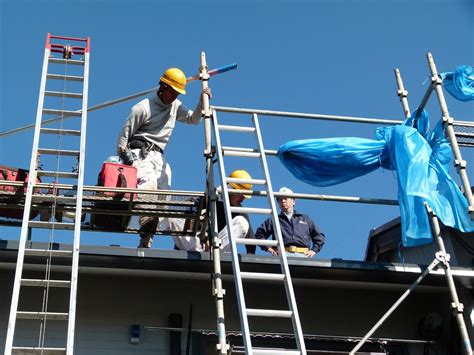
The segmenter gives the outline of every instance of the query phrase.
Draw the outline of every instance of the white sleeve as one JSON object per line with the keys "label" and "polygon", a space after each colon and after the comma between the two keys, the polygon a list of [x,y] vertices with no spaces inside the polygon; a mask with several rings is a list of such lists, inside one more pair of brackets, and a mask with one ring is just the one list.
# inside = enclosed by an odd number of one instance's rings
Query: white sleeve
{"label": "white sleeve", "polygon": [[194,124],[198,125],[201,120],[201,117],[203,108],[203,104],[201,98],[200,98],[198,103],[194,111],[190,110],[183,104],[182,103],[178,106],[176,119],[181,122],[189,124]]}
{"label": "white sleeve", "polygon": [[138,104],[132,107],[131,112],[122,128],[118,139],[117,146],[117,151],[120,155],[120,147],[125,147],[130,139],[136,132],[141,125],[145,122],[146,118],[146,110],[142,105]]}

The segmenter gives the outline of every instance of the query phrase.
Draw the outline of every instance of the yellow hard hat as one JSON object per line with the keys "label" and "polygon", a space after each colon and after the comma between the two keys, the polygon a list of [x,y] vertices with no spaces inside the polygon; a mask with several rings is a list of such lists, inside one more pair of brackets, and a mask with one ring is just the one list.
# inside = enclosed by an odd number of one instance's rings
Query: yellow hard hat
{"label": "yellow hard hat", "polygon": [[160,82],[163,82],[169,85],[175,90],[181,94],[186,94],[185,88],[187,80],[185,75],[184,72],[177,68],[168,68],[163,74],[160,79]]}
{"label": "yellow hard hat", "polygon": [[[230,178],[243,179],[252,179],[251,175],[245,170],[240,169],[238,170],[234,170],[229,176]],[[240,183],[230,182],[229,185],[235,189],[242,190],[252,190],[253,186],[252,184],[248,183]],[[251,195],[244,195],[244,197],[249,198],[251,198]]]}

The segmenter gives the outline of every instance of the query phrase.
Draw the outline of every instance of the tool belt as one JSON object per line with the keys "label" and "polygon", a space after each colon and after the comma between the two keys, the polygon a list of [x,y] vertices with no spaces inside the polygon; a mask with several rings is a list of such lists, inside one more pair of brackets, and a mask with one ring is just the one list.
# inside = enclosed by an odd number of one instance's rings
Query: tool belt
{"label": "tool belt", "polygon": [[132,149],[140,149],[141,153],[143,159],[145,159],[148,153],[152,150],[158,151],[162,154],[165,154],[164,153],[163,149],[156,145],[150,142],[140,138],[133,138],[128,144],[129,148]]}
{"label": "tool belt", "polygon": [[287,252],[294,253],[305,253],[309,251],[309,248],[305,247],[289,246],[287,247],[285,247],[285,249]]}

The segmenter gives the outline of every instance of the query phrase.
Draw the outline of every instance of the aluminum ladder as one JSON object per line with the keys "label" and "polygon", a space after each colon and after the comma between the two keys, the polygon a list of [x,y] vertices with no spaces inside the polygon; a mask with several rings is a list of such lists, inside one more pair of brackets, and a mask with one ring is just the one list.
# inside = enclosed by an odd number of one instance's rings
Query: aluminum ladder
{"label": "aluminum ladder", "polygon": [[[306,354],[305,343],[299,316],[281,231],[262,138],[257,115],[252,115],[253,127],[222,125],[218,123],[216,110],[212,114],[213,129],[216,147],[222,190],[222,198],[224,203],[227,229],[231,245],[231,250],[234,279],[236,288],[239,311],[244,344],[246,354]],[[297,349],[293,350],[285,349],[258,349],[252,347],[248,317],[264,317],[291,318]],[[289,310],[278,310],[247,308],[244,295],[243,280],[258,280],[264,282],[282,282],[285,288],[288,306]],[[254,272],[241,272],[237,244],[252,245],[276,246],[280,252],[278,258],[281,268],[281,274]],[[267,240],[243,238],[236,238],[232,232],[232,212],[239,213],[271,215],[273,223],[276,240]],[[229,193],[242,193],[242,190],[229,189],[227,183],[250,184],[265,186],[269,208],[256,208],[234,207],[230,205]],[[252,158],[259,158],[265,179],[239,179],[227,177],[223,160],[225,155]],[[245,133],[251,133],[255,135],[258,147],[254,149],[222,146],[220,134],[221,131],[227,131]]]}
{"label": "aluminum ladder", "polygon": [[[77,38],[48,35],[46,41],[30,168],[30,175],[27,186],[11,304],[5,348],[5,354],[73,354],[79,257],[86,133],[90,43],[90,38]],[[60,179],[69,179],[78,187],[74,196],[41,195],[35,185],[37,176],[45,180],[54,179],[50,185],[56,192],[55,183]],[[46,326],[48,322],[62,322],[68,322],[67,335],[64,344],[50,346],[46,337]],[[44,278],[27,278],[24,274],[24,255],[38,257],[44,262],[45,274]],[[44,249],[33,249],[27,240],[30,228],[41,228],[48,229],[50,234],[48,246]],[[71,269],[70,280],[51,280],[52,259],[57,260],[66,258],[71,261]],[[63,311],[51,311],[48,302],[51,293],[58,288],[69,288],[69,304],[63,305]],[[73,246],[71,251],[53,250],[53,237],[55,230],[64,230],[67,236],[73,237]],[[41,310],[19,310],[20,298],[31,297],[34,292],[42,292],[43,298]],[[39,221],[30,220],[32,205],[40,199],[51,202],[51,212]],[[71,223],[54,220],[57,203],[66,201],[75,208],[75,215],[71,214]],[[26,336],[22,331],[33,329],[28,322],[39,322],[39,332],[38,343],[34,345],[24,344],[14,345],[14,342],[26,342]],[[60,158],[71,157],[76,160],[73,172],[59,171]],[[80,125],[76,120],[76,125],[80,129],[63,129],[62,119],[68,116],[81,116]],[[50,170],[43,170],[39,163],[40,154],[57,161]],[[61,149],[61,139],[64,135],[75,141],[70,144],[78,149]],[[49,128],[44,125],[53,120],[61,120],[60,128]],[[59,147],[52,148],[46,143],[57,139]],[[81,109],[65,110],[66,102],[68,107],[75,106]],[[59,100],[61,108],[57,108],[55,101]],[[74,90],[66,91],[69,86],[74,86]],[[69,75],[76,70],[80,75]],[[56,92],[50,89],[55,87],[60,87]],[[20,331],[17,337],[15,339],[15,331]],[[45,107],[45,100],[50,106]],[[58,116],[51,120],[51,115]],[[40,148],[40,137],[42,144]]]}

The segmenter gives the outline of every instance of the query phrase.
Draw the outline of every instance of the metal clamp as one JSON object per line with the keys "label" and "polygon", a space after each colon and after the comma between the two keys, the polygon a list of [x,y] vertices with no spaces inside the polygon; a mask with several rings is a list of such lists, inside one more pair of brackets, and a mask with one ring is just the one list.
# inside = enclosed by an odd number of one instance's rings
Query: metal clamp
{"label": "metal clamp", "polygon": [[454,163],[454,165],[458,171],[461,169],[465,169],[467,165],[467,164],[465,160],[455,160]]}
{"label": "metal clamp", "polygon": [[226,349],[222,349],[221,344],[216,344],[216,348],[219,352],[223,354],[227,354],[227,353],[230,349],[230,344],[226,343],[225,348]]}
{"label": "metal clamp", "polygon": [[449,116],[445,117],[447,116],[442,116],[443,125],[444,124],[453,125],[454,123],[454,119],[451,117]]}
{"label": "metal clamp", "polygon": [[217,296],[215,297],[222,299],[226,293],[225,289],[221,288],[221,289],[214,288],[213,291],[213,296]]}
{"label": "metal clamp", "polygon": [[463,303],[457,302],[459,303],[452,302],[451,305],[451,307],[454,313],[461,314],[463,313],[464,307]]}
{"label": "metal clamp", "polygon": [[448,266],[450,261],[450,254],[442,252],[443,251],[437,251],[435,255],[436,259],[440,261],[440,262],[446,266]]}
{"label": "metal clamp", "polygon": [[431,77],[431,81],[432,85],[440,85],[442,84],[442,80],[440,76],[437,74],[435,74]]}
{"label": "metal clamp", "polygon": [[406,98],[408,95],[408,91],[406,90],[399,90],[401,89],[397,90],[397,96],[399,96],[401,98]]}

